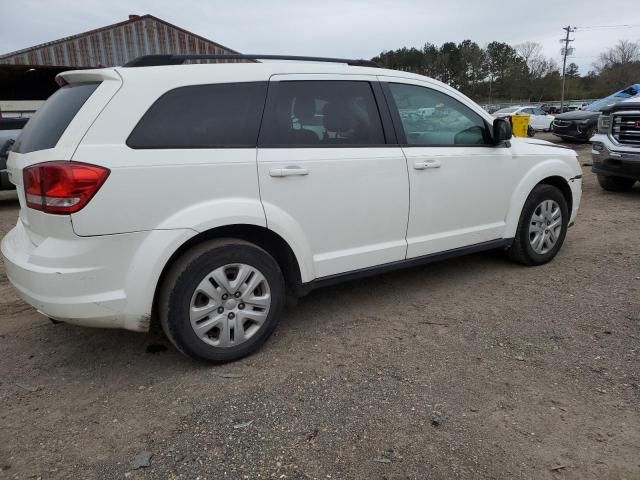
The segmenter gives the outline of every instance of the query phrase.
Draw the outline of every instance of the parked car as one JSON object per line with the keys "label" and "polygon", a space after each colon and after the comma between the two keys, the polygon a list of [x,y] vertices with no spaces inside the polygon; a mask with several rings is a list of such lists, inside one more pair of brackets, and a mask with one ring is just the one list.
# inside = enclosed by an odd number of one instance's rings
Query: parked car
{"label": "parked car", "polygon": [[[505,249],[513,260],[526,265],[542,265],[556,256],[577,213],[581,195],[581,171],[575,152],[540,140],[512,138],[509,122],[494,118],[453,88],[424,76],[369,66],[368,62],[310,58],[311,62],[228,63],[175,65],[192,56],[148,56],[121,67],[60,73],[57,80],[64,84],[30,120],[9,156],[8,168],[20,194],[21,212],[17,224],[1,242],[7,275],[23,299],[52,319],[89,326],[148,331],[151,317],[158,319],[168,338],[183,353],[208,361],[232,361],[255,351],[274,330],[288,295],[299,296],[327,284],[488,249]],[[433,114],[423,117],[411,113],[432,108]],[[241,60],[265,57],[233,56]]]}
{"label": "parked car", "polygon": [[578,102],[569,105],[569,108],[573,110],[582,110],[587,107],[590,103],[591,102]]}
{"label": "parked car", "polygon": [[558,109],[556,106],[549,104],[542,104],[540,107],[542,110],[549,114],[554,115],[554,114],[558,113]]}
{"label": "parked car", "polygon": [[606,108],[614,105],[625,99],[635,96],[640,92],[640,84],[634,84],[609,96],[591,103],[582,110],[578,110],[557,115],[552,125],[552,130],[553,134],[565,140],[575,140],[585,142],[589,141],[596,131],[598,118],[602,110]]}
{"label": "parked car", "polygon": [[0,190],[6,190],[16,188],[9,180],[6,165],[9,151],[17,137],[28,120],[28,118],[0,118]]}
{"label": "parked car", "polygon": [[493,113],[493,116],[497,118],[505,118],[511,115],[524,114],[530,115],[529,125],[533,131],[549,131],[554,118],[554,117],[538,107],[532,106],[513,106],[500,109]]}
{"label": "parked car", "polygon": [[640,178],[640,95],[639,95],[603,109],[599,117],[597,133],[592,139],[592,155],[593,161],[592,170],[597,176],[600,186],[604,189],[610,191],[629,191]]}
{"label": "parked car", "polygon": [[492,114],[500,108],[499,106],[490,104],[486,104],[488,105],[482,105],[482,108],[489,113]]}
{"label": "parked car", "polygon": [[586,102],[573,102],[575,103],[571,103],[566,106],[566,111],[569,112],[580,110],[582,110],[587,107],[590,104]]}

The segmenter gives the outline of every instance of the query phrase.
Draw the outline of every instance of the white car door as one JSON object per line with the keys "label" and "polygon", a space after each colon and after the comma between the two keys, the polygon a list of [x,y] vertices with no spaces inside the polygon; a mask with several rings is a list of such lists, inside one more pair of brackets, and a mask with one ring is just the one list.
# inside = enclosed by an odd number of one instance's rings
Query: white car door
{"label": "white car door", "polygon": [[[407,161],[410,183],[410,212],[407,236],[408,248],[407,259],[502,239],[506,216],[516,179],[521,169],[507,147],[493,145],[489,136],[489,121],[478,112],[464,96],[434,83],[404,80],[392,77],[379,77],[382,82],[396,128],[404,138],[400,138]],[[417,108],[435,108],[431,117],[420,118],[412,114]]]}
{"label": "white car door", "polygon": [[539,130],[541,129],[539,117],[536,114],[533,108],[523,108],[520,113],[530,115],[529,124],[534,130]]}
{"label": "white car door", "polygon": [[258,156],[258,169],[261,197],[270,230],[292,232],[312,257],[316,278],[324,277],[392,262],[403,260],[406,254],[406,234],[409,203],[407,168],[402,149],[396,144],[388,111],[384,110],[382,118],[377,105],[384,102],[384,97],[375,76],[349,75],[278,75],[271,78],[259,141]]}
{"label": "white car door", "polygon": [[539,108],[534,108],[533,110],[536,120],[536,130],[549,130],[552,121],[554,117],[548,114],[543,110]]}

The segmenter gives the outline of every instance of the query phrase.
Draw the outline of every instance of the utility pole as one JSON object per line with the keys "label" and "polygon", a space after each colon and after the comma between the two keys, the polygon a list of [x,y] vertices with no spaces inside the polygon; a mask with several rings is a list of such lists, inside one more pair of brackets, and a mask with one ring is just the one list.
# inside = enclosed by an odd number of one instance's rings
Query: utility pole
{"label": "utility pole", "polygon": [[562,29],[566,31],[566,37],[560,40],[564,45],[561,51],[563,55],[562,83],[561,102],[560,111],[563,111],[564,104],[565,90],[566,68],[566,64],[567,56],[572,53],[573,49],[569,49],[569,44],[575,40],[570,38],[571,33],[575,32],[576,27],[567,26]]}

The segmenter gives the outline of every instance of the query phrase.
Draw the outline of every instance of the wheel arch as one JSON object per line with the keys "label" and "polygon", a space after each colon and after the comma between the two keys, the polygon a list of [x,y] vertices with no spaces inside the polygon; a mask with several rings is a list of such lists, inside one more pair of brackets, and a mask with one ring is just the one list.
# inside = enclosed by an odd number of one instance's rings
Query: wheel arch
{"label": "wheel arch", "polygon": [[567,203],[569,215],[571,214],[573,207],[573,195],[570,187],[568,182],[565,178],[556,175],[548,177],[540,181],[536,186],[541,184],[550,185],[556,187],[561,192]]}
{"label": "wheel arch", "polygon": [[516,188],[512,197],[511,205],[506,218],[505,238],[511,238],[515,236],[520,217],[526,201],[530,194],[537,185],[544,184],[553,186],[559,189],[567,201],[569,214],[571,215],[574,203],[573,193],[567,179],[571,177],[572,173],[568,166],[562,161],[539,165],[537,169],[525,177]]}
{"label": "wheel arch", "polygon": [[288,291],[297,296],[301,296],[306,293],[302,285],[301,270],[299,260],[286,240],[273,231],[261,226],[249,224],[234,224],[209,229],[199,233],[186,241],[176,249],[165,264],[156,284],[153,298],[152,317],[156,319],[158,295],[167,273],[178,258],[191,248],[204,242],[219,238],[230,238],[242,240],[255,244],[272,255],[282,270]]}

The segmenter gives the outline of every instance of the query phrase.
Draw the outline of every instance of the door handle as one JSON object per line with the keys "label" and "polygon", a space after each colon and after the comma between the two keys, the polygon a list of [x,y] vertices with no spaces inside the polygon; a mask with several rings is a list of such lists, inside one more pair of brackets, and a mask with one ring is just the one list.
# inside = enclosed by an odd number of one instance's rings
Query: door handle
{"label": "door handle", "polygon": [[274,168],[269,171],[270,177],[283,177],[296,175],[301,176],[307,175],[310,173],[308,169],[296,166],[289,166],[284,168]]}
{"label": "door handle", "polygon": [[414,163],[414,169],[419,170],[429,169],[432,168],[440,168],[442,163],[438,160],[431,159],[429,160],[425,160],[419,161]]}

